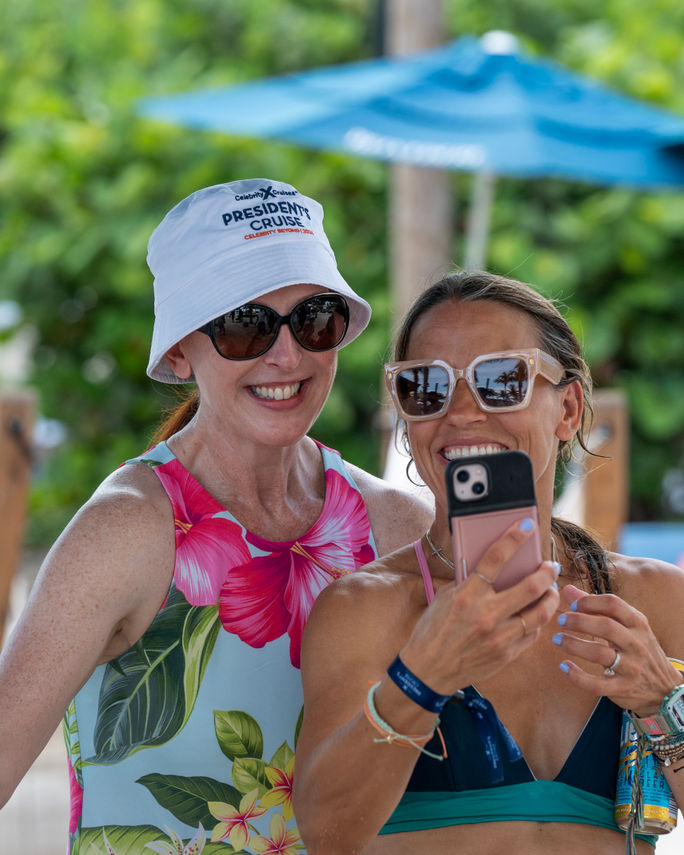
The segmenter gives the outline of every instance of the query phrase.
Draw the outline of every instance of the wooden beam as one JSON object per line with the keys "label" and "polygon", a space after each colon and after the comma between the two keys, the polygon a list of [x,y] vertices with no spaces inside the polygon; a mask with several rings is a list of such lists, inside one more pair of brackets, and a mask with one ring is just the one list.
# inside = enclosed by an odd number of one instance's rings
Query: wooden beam
{"label": "wooden beam", "polygon": [[0,646],[3,638],[12,582],[19,564],[26,516],[26,503],[32,460],[31,444],[36,406],[35,394],[27,391],[0,392]]}
{"label": "wooden beam", "polygon": [[620,532],[628,517],[629,465],[629,420],[628,407],[625,391],[618,389],[607,389],[594,391],[594,421],[589,443],[590,450],[606,457],[595,457],[587,455],[584,459],[585,470],[584,493],[584,525],[595,534],[601,545],[610,550],[618,549]]}
{"label": "wooden beam", "polygon": [[[448,171],[395,163],[390,168],[388,202],[388,267],[391,305],[390,338],[394,335],[400,321],[413,301],[424,289],[453,268],[451,248],[453,225],[452,177]],[[445,42],[445,30],[443,0],[384,0],[384,46],[386,54],[396,56],[437,47]],[[380,429],[381,459],[385,467],[395,421],[394,409],[381,379],[380,383],[382,402],[377,421]]]}
{"label": "wooden beam", "polygon": [[[389,268],[392,298],[392,317],[394,325],[402,317],[413,300],[422,290],[450,269],[453,209],[450,171],[399,164],[391,166],[389,202]],[[385,10],[385,50],[388,55],[401,55],[433,48],[445,43],[445,34],[443,0],[387,0]]]}

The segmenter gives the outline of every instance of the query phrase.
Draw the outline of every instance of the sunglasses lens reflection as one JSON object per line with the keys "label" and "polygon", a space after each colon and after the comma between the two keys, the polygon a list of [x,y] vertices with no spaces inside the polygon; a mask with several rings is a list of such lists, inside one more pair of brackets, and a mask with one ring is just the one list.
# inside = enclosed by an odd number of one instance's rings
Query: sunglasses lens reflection
{"label": "sunglasses lens reflection", "polygon": [[[518,356],[484,360],[476,364],[473,371],[476,394],[480,404],[487,408],[502,410],[518,406],[525,400],[529,385],[529,374],[526,361]],[[439,414],[449,403],[449,376],[443,367],[436,365],[425,365],[401,370],[397,375],[395,381],[396,392],[403,412],[408,418],[423,417]]]}
{"label": "sunglasses lens reflection", "polygon": [[291,328],[295,336],[301,345],[307,349],[314,351],[324,351],[332,348],[341,342],[346,332],[348,321],[348,315],[346,303],[342,298],[333,296],[324,296],[312,298],[299,304],[293,312],[291,320]]}
{"label": "sunglasses lens reflection", "polygon": [[505,358],[486,360],[476,365],[474,371],[475,384],[481,401],[487,406],[494,408],[505,408],[519,405],[526,397],[528,385],[528,374],[526,361],[518,357]]}
{"label": "sunglasses lens reflection", "polygon": [[[219,352],[228,359],[250,359],[265,353],[273,343],[279,332],[281,317],[274,309],[257,304],[247,304],[213,320],[213,340]],[[333,348],[341,342],[347,332],[349,313],[346,301],[339,295],[322,295],[309,298],[296,305],[292,311],[289,322],[292,333],[301,346],[312,351],[325,351]]]}
{"label": "sunglasses lens reflection", "polygon": [[447,372],[441,366],[420,366],[403,370],[396,376],[396,390],[402,409],[407,416],[424,416],[439,413],[443,408],[448,397],[449,379]]}
{"label": "sunglasses lens reflection", "polygon": [[213,327],[214,341],[221,354],[229,358],[238,359],[244,359],[257,356],[263,352],[273,338],[277,321],[277,314],[266,307],[247,304],[215,320]]}

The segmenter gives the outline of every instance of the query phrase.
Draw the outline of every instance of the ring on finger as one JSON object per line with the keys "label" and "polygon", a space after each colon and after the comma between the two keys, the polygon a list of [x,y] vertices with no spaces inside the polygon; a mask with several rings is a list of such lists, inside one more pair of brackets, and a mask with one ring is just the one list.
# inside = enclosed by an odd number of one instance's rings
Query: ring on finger
{"label": "ring on finger", "polygon": [[527,625],[525,620],[522,614],[518,613],[517,617],[518,616],[522,624],[523,632],[523,637],[524,637],[528,634]]}
{"label": "ring on finger", "polygon": [[615,657],[613,662],[608,666],[604,668],[604,675],[611,677],[615,675],[617,666],[619,665],[621,657],[619,652],[615,649]]}
{"label": "ring on finger", "polygon": [[494,583],[495,582],[479,572],[475,570],[474,569],[473,574],[491,586],[494,584]]}

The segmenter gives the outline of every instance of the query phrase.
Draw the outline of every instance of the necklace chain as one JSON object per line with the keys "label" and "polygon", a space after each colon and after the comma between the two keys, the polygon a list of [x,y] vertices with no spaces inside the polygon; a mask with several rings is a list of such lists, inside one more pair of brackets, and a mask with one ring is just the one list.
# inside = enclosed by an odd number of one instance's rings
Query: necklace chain
{"label": "necklace chain", "polygon": [[432,551],[432,555],[436,555],[440,560],[453,570],[455,570],[455,565],[436,544],[432,541],[429,530],[425,534],[426,541]]}
{"label": "necklace chain", "polygon": [[[455,570],[455,563],[449,559],[440,547],[438,547],[432,540],[429,529],[425,533],[425,539],[431,550],[431,554],[436,556],[446,565],[453,570]],[[558,563],[558,553],[555,538],[552,534],[551,540],[552,546],[552,557],[554,561]]]}

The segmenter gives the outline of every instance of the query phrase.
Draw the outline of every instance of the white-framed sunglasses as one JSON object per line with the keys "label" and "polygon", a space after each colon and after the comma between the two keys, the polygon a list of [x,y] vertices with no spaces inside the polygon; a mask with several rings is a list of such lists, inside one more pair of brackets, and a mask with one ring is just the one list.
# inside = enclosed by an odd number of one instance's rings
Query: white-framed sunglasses
{"label": "white-framed sunglasses", "polygon": [[458,380],[464,379],[481,409],[486,412],[509,412],[525,408],[530,402],[536,376],[540,374],[554,385],[560,384],[565,372],[561,365],[553,356],[538,348],[494,352],[478,356],[464,369],[456,368],[441,360],[415,360],[387,363],[384,367],[386,384],[400,416],[407,421],[434,419],[443,415],[450,405]]}

